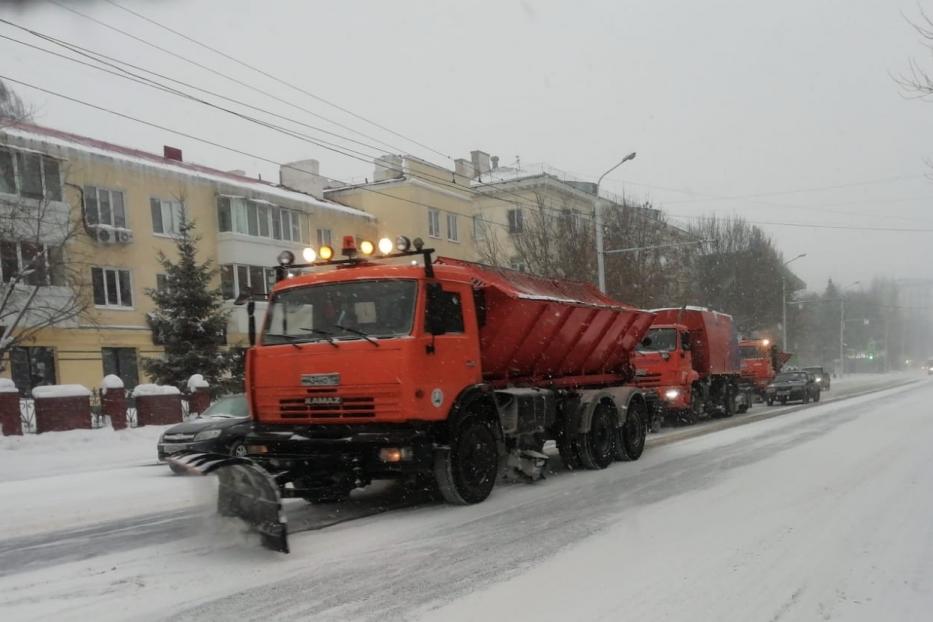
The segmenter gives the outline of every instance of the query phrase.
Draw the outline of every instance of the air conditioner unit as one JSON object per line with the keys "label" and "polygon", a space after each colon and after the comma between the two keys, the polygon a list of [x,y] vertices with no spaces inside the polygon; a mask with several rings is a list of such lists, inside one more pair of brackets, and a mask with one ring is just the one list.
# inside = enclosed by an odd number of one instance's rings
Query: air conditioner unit
{"label": "air conditioner unit", "polygon": [[116,231],[116,241],[124,244],[132,242],[133,238],[132,231],[125,229],[120,229]]}
{"label": "air conditioner unit", "polygon": [[95,235],[96,241],[100,243],[109,244],[115,242],[114,232],[107,228],[104,228],[96,228]]}

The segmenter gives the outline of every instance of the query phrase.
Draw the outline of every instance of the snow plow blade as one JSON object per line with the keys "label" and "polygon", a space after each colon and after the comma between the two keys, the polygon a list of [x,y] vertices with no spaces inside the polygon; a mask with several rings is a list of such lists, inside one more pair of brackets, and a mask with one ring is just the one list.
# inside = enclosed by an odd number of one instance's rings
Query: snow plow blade
{"label": "snow plow blade", "polygon": [[199,452],[183,452],[170,456],[167,460],[193,474],[205,475],[216,474],[219,480],[218,497],[218,513],[223,516],[231,516],[239,518],[260,534],[262,545],[266,548],[285,553],[289,552],[286,519],[278,486],[273,475],[254,461],[246,458]]}

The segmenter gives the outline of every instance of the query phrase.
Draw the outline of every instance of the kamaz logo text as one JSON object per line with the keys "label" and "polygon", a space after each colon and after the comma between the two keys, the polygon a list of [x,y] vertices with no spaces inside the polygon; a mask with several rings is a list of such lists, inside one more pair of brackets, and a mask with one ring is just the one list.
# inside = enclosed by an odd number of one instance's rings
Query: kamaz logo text
{"label": "kamaz logo text", "polygon": [[341,397],[335,396],[325,396],[323,397],[310,397],[305,400],[307,406],[337,406],[341,405],[342,401]]}

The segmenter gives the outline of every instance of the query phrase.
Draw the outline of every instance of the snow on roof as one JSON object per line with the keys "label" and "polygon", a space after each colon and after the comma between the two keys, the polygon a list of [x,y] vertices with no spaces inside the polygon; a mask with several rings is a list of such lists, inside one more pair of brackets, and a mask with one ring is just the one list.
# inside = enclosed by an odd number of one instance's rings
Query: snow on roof
{"label": "snow on roof", "polygon": [[372,214],[270,183],[235,173],[220,170],[194,163],[174,160],[152,153],[46,127],[31,124],[22,123],[3,128],[0,132],[13,137],[36,141],[82,152],[88,154],[112,158],[199,179],[294,201],[312,207],[337,211],[370,219],[375,218]]}
{"label": "snow on roof", "polygon": [[49,398],[79,397],[89,397],[91,393],[87,388],[81,385],[73,384],[68,384],[64,385],[56,385],[38,386],[33,388],[32,393],[33,397],[38,399]]}

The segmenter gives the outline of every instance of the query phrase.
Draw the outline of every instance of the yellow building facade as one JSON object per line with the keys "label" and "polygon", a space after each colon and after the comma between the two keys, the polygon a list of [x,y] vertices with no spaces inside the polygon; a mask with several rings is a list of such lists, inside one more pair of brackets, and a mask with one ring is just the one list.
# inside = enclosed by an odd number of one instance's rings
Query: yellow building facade
{"label": "yellow building facade", "polygon": [[[83,314],[41,331],[6,357],[2,376],[12,377],[23,393],[38,384],[79,384],[96,388],[106,373],[118,374],[128,386],[145,381],[139,359],[161,355],[161,348],[155,345],[146,319],[154,305],[145,290],[160,287],[161,268],[158,253],[174,258],[176,235],[182,216],[196,223],[200,261],[210,259],[218,269],[217,282],[232,313],[226,338],[229,346],[246,346],[246,313],[231,304],[240,292],[265,293],[270,285],[277,253],[286,248],[300,257],[302,248],[346,234],[372,238],[377,230],[374,216],[298,190],[323,188],[315,161],[294,163],[281,173],[289,187],[182,161],[181,151],[166,147],[162,156],[38,126],[24,125],[0,129],[0,203],[9,209],[29,201],[36,169],[45,188],[45,202],[72,218],[74,235],[64,243],[63,254],[68,266],[79,278],[71,283],[86,297],[87,309]],[[20,248],[12,241],[7,241],[2,248]],[[57,246],[49,239],[49,252]]]}

